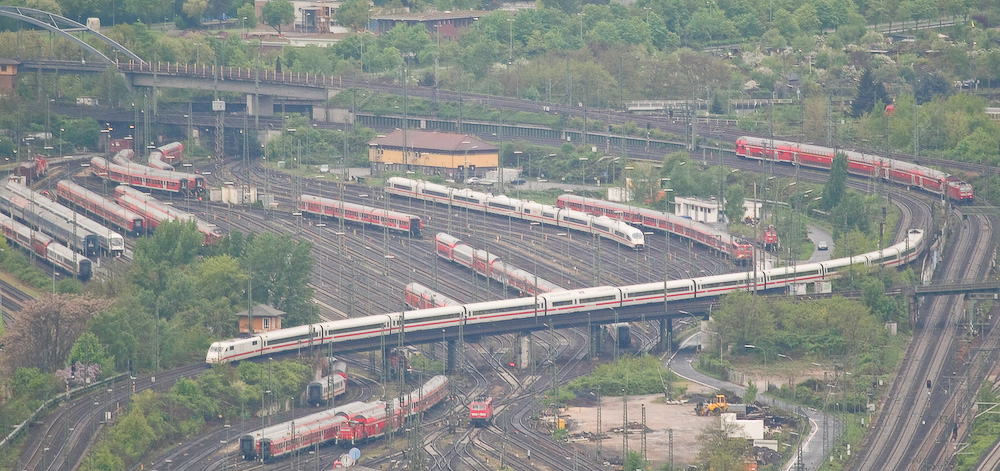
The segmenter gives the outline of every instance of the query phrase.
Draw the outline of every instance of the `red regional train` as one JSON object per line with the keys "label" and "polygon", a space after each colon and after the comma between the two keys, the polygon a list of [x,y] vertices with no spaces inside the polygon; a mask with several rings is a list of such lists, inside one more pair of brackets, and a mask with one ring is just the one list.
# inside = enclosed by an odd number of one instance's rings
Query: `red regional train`
{"label": "red regional train", "polygon": [[416,282],[412,282],[407,285],[404,290],[404,304],[415,309],[427,309],[436,307],[455,306],[459,306],[462,304],[453,299],[436,292],[425,286]]}
{"label": "red regional train", "polygon": [[184,212],[164,204],[152,196],[125,185],[118,185],[115,190],[117,200],[120,205],[143,216],[149,227],[154,229],[165,220],[194,221],[199,232],[203,234],[204,238],[203,245],[209,245],[214,244],[222,238],[223,234],[219,227],[201,220],[189,213]]}
{"label": "red regional train", "polygon": [[33,253],[58,268],[74,275],[84,281],[89,280],[92,275],[92,262],[88,258],[57,242],[51,237],[18,222],[6,215],[0,214],[0,229],[5,237],[17,245]]}
{"label": "red regional train", "polygon": [[576,210],[596,215],[600,215],[649,228],[668,232],[681,237],[690,239],[711,249],[727,255],[733,260],[740,263],[749,263],[753,258],[753,245],[748,241],[702,223],[676,215],[619,203],[567,194],[558,196],[557,207]]}
{"label": "red regional train", "polygon": [[134,187],[176,193],[182,192],[196,194],[202,193],[206,187],[204,176],[181,172],[162,170],[134,163],[123,165],[112,163],[101,157],[93,157],[91,161],[91,170],[93,174],[101,178],[108,179],[118,183],[128,184]]}
{"label": "red regional train", "polygon": [[57,183],[57,195],[60,201],[70,203],[83,209],[93,215],[103,219],[133,235],[139,235],[143,233],[144,225],[144,218],[137,213],[125,208],[106,198],[81,186],[70,180],[62,180]]}
{"label": "red regional train", "polygon": [[350,441],[354,443],[384,435],[388,429],[398,430],[407,418],[430,409],[447,397],[449,381],[445,375],[432,376],[421,388],[393,401],[355,402],[252,432],[241,437],[239,442],[240,452],[245,460],[259,459],[267,461],[301,450],[309,449],[317,444],[335,440]]}
{"label": "red regional train", "polygon": [[758,160],[766,160],[799,165],[827,170],[831,168],[835,153],[840,152],[847,156],[849,173],[860,176],[872,178],[876,177],[910,187],[917,187],[934,194],[947,196],[951,200],[961,204],[971,204],[974,200],[973,189],[971,185],[944,172],[912,163],[848,150],[840,150],[819,146],[766,138],[743,136],[736,140],[735,152],[737,156]]}
{"label": "red regional train", "polygon": [[347,221],[351,221],[381,227],[385,227],[410,234],[413,237],[421,237],[422,222],[420,217],[399,212],[365,206],[317,196],[304,194],[300,196],[298,203],[298,210],[309,214],[334,218],[343,218]]}
{"label": "red regional train", "polygon": [[484,250],[475,249],[453,236],[443,232],[436,235],[436,252],[440,257],[471,269],[481,275],[506,284],[527,295],[535,295],[560,291],[565,291],[563,288],[534,274],[505,263],[495,256]]}
{"label": "red regional train", "polygon": [[474,426],[487,426],[492,420],[494,411],[493,404],[493,398],[480,396],[475,400],[470,403],[469,412],[470,423]]}
{"label": "red regional train", "polygon": [[163,170],[174,170],[173,164],[179,162],[183,156],[183,145],[179,142],[175,142],[159,147],[150,153],[148,160],[149,166]]}

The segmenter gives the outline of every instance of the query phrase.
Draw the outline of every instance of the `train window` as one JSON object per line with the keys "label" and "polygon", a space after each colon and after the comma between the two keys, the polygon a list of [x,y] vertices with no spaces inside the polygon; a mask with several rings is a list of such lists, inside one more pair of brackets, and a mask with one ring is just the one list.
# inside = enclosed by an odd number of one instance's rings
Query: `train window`
{"label": "train window", "polygon": [[580,301],[581,305],[583,303],[599,302],[615,300],[617,296],[613,295],[604,296],[582,299]]}
{"label": "train window", "polygon": [[564,301],[561,301],[553,302],[552,305],[554,307],[564,306],[573,304],[573,300],[568,300]]}
{"label": "train window", "polygon": [[256,340],[255,339],[252,343],[252,345],[258,345],[258,341]]}
{"label": "train window", "polygon": [[491,202],[490,204],[489,202],[489,206],[496,208],[512,211],[516,209],[512,206],[496,203]]}
{"label": "train window", "polygon": [[432,190],[424,189],[423,192],[425,194],[440,197],[447,198],[448,196],[447,192],[443,192]]}
{"label": "train window", "polygon": [[629,298],[641,297],[655,295],[662,295],[664,290],[660,289],[661,290],[652,290],[640,292],[636,292],[630,293],[626,296]]}
{"label": "train window", "polygon": [[543,210],[542,216],[546,218],[555,218],[555,213],[544,212]]}
{"label": "train window", "polygon": [[442,320],[453,319],[458,319],[460,315],[456,314],[448,314],[442,315],[429,317],[416,320],[404,320],[404,324],[408,325],[408,324],[420,322],[430,322]]}
{"label": "train window", "polygon": [[591,226],[595,229],[600,230],[606,232],[613,232],[608,227],[598,224],[594,224]]}
{"label": "train window", "polygon": [[395,188],[401,189],[409,191],[412,191],[412,188],[410,186],[396,183],[394,183],[393,186]]}
{"label": "train window", "polygon": [[734,281],[719,282],[715,283],[707,284],[700,285],[702,289],[709,289],[724,286],[739,286],[747,284],[746,280],[736,280]]}
{"label": "train window", "polygon": [[564,221],[566,221],[586,226],[587,225],[587,221],[572,217],[563,217]]}
{"label": "train window", "polygon": [[484,315],[505,312],[522,310],[528,307],[522,306],[514,306],[512,307],[499,308],[476,311],[472,312],[471,315],[474,316]]}
{"label": "train window", "polygon": [[375,328],[382,328],[385,326],[382,324],[369,324],[365,325],[351,327],[338,329],[327,330],[326,335],[331,335],[347,333],[361,331],[370,329]]}

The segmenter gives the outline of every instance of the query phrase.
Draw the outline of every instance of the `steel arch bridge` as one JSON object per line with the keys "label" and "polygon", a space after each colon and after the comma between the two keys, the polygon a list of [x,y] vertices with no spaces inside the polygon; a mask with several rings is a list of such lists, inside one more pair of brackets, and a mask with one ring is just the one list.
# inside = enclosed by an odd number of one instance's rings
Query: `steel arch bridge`
{"label": "steel arch bridge", "polygon": [[73,41],[82,48],[96,56],[102,61],[110,65],[117,64],[103,53],[71,33],[82,32],[89,34],[110,46],[113,50],[118,51],[137,63],[146,63],[141,58],[115,41],[97,31],[91,29],[86,26],[75,21],[52,13],[30,8],[13,6],[0,6],[0,16],[6,17],[33,25],[58,34]]}

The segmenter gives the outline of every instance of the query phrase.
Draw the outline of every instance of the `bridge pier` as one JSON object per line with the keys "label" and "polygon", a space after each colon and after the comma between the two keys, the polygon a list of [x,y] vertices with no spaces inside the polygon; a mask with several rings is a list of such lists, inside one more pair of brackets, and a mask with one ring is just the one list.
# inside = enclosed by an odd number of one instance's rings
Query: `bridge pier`
{"label": "bridge pier", "polygon": [[531,331],[518,333],[516,336],[514,348],[516,367],[521,370],[528,369],[531,365],[532,360],[531,353],[532,346],[531,335]]}
{"label": "bridge pier", "polygon": [[657,351],[665,351],[672,350],[673,346],[671,341],[673,333],[672,320],[673,319],[668,318],[664,319],[660,319],[658,325],[658,334],[659,334],[657,346]]}
{"label": "bridge pier", "polygon": [[246,97],[248,114],[252,116],[260,116],[269,117],[274,115],[274,95],[247,94]]}
{"label": "bridge pier", "polygon": [[590,327],[589,337],[590,351],[589,353],[591,358],[595,358],[599,356],[601,351],[602,328],[600,324],[591,324]]}
{"label": "bridge pier", "polygon": [[448,339],[446,343],[446,374],[450,375],[456,373],[456,363],[457,341],[456,339]]}

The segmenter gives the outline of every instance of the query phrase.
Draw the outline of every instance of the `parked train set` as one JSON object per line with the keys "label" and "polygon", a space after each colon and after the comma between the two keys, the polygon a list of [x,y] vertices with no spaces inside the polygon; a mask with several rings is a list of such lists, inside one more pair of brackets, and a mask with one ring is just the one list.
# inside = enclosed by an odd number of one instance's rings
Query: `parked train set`
{"label": "parked train set", "polygon": [[[100,157],[91,158],[91,172],[98,177],[134,187],[173,193],[187,193],[201,195],[206,189],[205,179],[202,175],[163,169],[131,162],[129,158],[135,153],[130,149],[124,149],[115,154],[111,161]],[[173,143],[157,148],[153,154],[166,155],[175,155],[174,160],[178,159],[183,147],[178,143]]]}
{"label": "parked train set", "polygon": [[252,432],[241,436],[239,443],[240,452],[244,459],[268,461],[330,441],[355,443],[383,436],[390,430],[398,431],[408,418],[433,407],[446,398],[448,393],[448,380],[446,376],[439,375],[431,378],[418,389],[390,401],[354,402]]}
{"label": "parked train set", "polygon": [[391,230],[407,233],[413,237],[421,238],[422,221],[420,217],[400,212],[366,206],[318,196],[302,194],[297,203],[297,209],[303,213],[319,217],[342,218],[347,221],[387,228]]}
{"label": "parked train set", "polygon": [[738,263],[750,263],[753,259],[753,244],[745,239],[733,236],[709,225],[676,215],[630,205],[568,194],[558,196],[557,205],[561,208],[566,208],[616,219],[646,228],[669,232],[675,235],[690,239],[710,249],[724,254]]}
{"label": "parked train set", "polygon": [[581,231],[612,240],[637,250],[642,250],[645,245],[643,232],[623,222],[601,216],[596,216],[582,212],[509,197],[504,195],[494,195],[466,189],[453,188],[424,181],[397,177],[392,177],[386,180],[386,191],[390,194],[504,216]]}
{"label": "parked train set", "polygon": [[445,233],[439,233],[436,237],[436,252],[440,257],[471,269],[481,275],[512,287],[523,294],[534,295],[564,290],[564,288],[534,274],[502,261],[497,257],[484,250],[473,248],[455,237]]}
{"label": "parked train set", "polygon": [[821,169],[829,171],[837,152],[847,155],[849,174],[872,178],[878,178],[909,187],[915,187],[934,194],[945,196],[956,203],[971,204],[974,200],[973,186],[941,171],[912,163],[854,151],[834,149],[820,146],[749,136],[742,136],[737,139],[735,145],[735,154],[743,158],[770,161]]}
{"label": "parked train set", "polygon": [[326,405],[329,400],[346,392],[347,374],[347,365],[345,361],[333,359],[332,367],[329,375],[318,379],[308,384],[306,390],[307,404],[314,406]]}
{"label": "parked train set", "polygon": [[[96,241],[97,247],[101,252],[114,256],[120,256],[124,253],[125,245],[123,236],[115,231],[95,221],[84,215],[77,213],[70,208],[49,199],[47,195],[34,191],[29,188],[18,183],[9,181],[6,185],[6,189],[33,203],[42,209],[54,215],[61,220],[75,227],[75,233],[82,233],[91,234]],[[96,249],[94,253],[87,253],[87,255],[97,255]]]}
{"label": "parked train set", "polygon": [[532,297],[473,303],[450,307],[444,307],[378,315],[292,327],[252,336],[213,342],[206,355],[206,363],[234,362],[274,353],[318,346],[325,348],[343,341],[376,338],[412,331],[437,330],[519,319],[536,319],[581,312],[663,303],[665,297],[672,301],[719,296],[730,292],[785,289],[794,284],[831,280],[846,272],[855,264],[893,267],[905,264],[915,259],[923,251],[925,232],[919,229],[910,229],[903,241],[881,250],[827,261],[755,271],[716,275],[616,287],[608,286],[545,293]]}
{"label": "parked train set", "polygon": [[35,254],[57,268],[77,276],[81,281],[88,281],[92,275],[92,264],[91,260],[56,241],[51,237],[39,231],[34,230],[6,215],[0,214],[0,227],[4,236],[15,245]]}
{"label": "parked train set", "polygon": [[153,230],[163,222],[172,220],[187,221],[194,221],[198,230],[203,236],[203,245],[210,245],[219,241],[223,235],[223,231],[216,225],[203,221],[192,214],[177,209],[160,201],[148,194],[126,185],[120,185],[115,188],[115,194],[119,205],[140,215],[145,219],[145,224]]}

